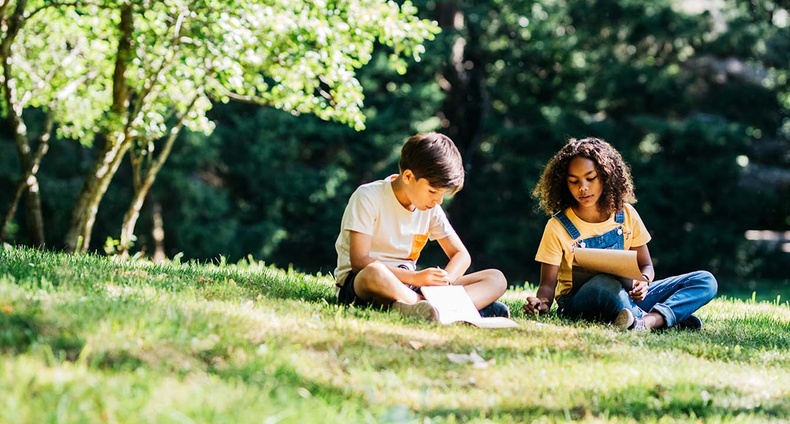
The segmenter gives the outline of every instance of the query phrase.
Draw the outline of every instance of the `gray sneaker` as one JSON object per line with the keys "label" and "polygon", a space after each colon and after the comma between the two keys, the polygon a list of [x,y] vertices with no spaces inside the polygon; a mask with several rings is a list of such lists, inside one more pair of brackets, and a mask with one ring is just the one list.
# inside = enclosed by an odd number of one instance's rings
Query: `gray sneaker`
{"label": "gray sneaker", "polygon": [[400,313],[401,315],[409,317],[416,317],[431,321],[437,321],[439,315],[437,310],[425,299],[413,304],[409,304],[399,301],[393,302],[391,309]]}
{"label": "gray sneaker", "polygon": [[650,330],[645,324],[643,319],[635,317],[631,311],[627,309],[622,309],[618,314],[615,319],[613,325],[623,330],[644,331],[648,331]]}

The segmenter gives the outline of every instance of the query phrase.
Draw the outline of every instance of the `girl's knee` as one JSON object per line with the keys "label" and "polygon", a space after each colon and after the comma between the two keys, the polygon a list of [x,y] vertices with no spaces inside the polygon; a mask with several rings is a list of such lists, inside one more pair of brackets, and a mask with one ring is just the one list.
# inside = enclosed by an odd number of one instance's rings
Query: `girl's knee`
{"label": "girl's knee", "polygon": [[693,275],[694,280],[697,281],[697,284],[706,290],[710,298],[712,298],[717,294],[718,288],[718,283],[714,275],[707,271],[701,270],[703,271],[696,271]]}
{"label": "girl's knee", "polygon": [[701,277],[709,291],[711,299],[718,293],[719,289],[719,283],[714,276],[710,272],[706,271],[700,271]]}
{"label": "girl's knee", "polygon": [[619,280],[613,277],[604,274],[600,274],[593,277],[583,285],[582,290],[584,290],[601,294],[607,294],[612,296],[616,296],[621,292],[622,286]]}

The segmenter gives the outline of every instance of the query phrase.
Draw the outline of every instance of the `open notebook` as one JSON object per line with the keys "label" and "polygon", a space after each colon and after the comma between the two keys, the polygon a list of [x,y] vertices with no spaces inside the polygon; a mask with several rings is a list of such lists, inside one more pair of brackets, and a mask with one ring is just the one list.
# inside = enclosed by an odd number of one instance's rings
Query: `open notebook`
{"label": "open notebook", "polygon": [[508,328],[519,327],[516,322],[510,319],[502,317],[491,317],[483,318],[475,307],[471,299],[462,286],[424,286],[421,289],[423,295],[426,299],[439,313],[439,322],[445,325],[456,322],[464,322],[469,323],[481,328]]}
{"label": "open notebook", "polygon": [[604,249],[588,248],[577,248],[574,252],[574,262],[572,268],[572,278],[575,285],[584,283],[596,274],[603,273],[610,274],[618,278],[625,289],[630,291],[633,287],[633,279],[644,279],[638,265],[636,251],[630,250]]}

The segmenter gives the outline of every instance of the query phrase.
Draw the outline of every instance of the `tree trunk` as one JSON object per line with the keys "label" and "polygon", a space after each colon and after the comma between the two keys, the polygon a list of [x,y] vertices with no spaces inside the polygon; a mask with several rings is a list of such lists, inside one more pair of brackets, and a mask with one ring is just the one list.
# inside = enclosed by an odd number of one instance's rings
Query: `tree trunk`
{"label": "tree trunk", "polygon": [[29,178],[26,179],[27,183],[26,210],[26,220],[29,238],[32,246],[44,249],[45,245],[44,226],[38,180],[35,174],[30,174]]}
{"label": "tree trunk", "polygon": [[152,215],[153,223],[152,235],[155,247],[152,259],[153,263],[162,263],[166,258],[164,243],[164,229],[162,211],[161,202],[157,201],[153,201],[153,211]]}
{"label": "tree trunk", "polygon": [[95,162],[90,173],[83,186],[73,208],[70,226],[66,236],[66,249],[71,252],[85,252],[89,247],[93,228],[100,203],[125,154],[131,146],[131,140],[126,133],[119,133],[112,138],[108,139],[100,155]]}
{"label": "tree trunk", "polygon": [[133,172],[135,172],[134,180],[140,184],[135,184],[135,196],[129,208],[125,214],[121,230],[119,252],[123,257],[128,257],[131,246],[131,242],[134,237],[134,231],[141,209],[148,194],[159,172],[165,163],[180,132],[183,127],[183,123],[185,118],[192,108],[197,99],[197,95],[180,116],[177,123],[171,130],[159,156],[151,159],[150,167],[145,174],[145,178],[143,178],[143,165],[138,161],[139,166],[133,166]]}
{"label": "tree trunk", "polygon": [[[18,151],[20,151],[20,163],[29,167],[23,171],[23,177],[19,182],[13,199],[0,225],[0,241],[8,240],[7,227],[14,218],[20,200],[23,194],[28,193],[27,200],[27,222],[34,225],[28,228],[31,241],[40,247],[44,247],[44,230],[38,186],[37,175],[41,161],[48,151],[54,123],[54,117],[52,111],[48,109],[45,120],[44,131],[39,138],[38,147],[35,155],[31,158],[29,153],[30,145],[26,130],[21,138],[16,137]],[[9,114],[9,121],[24,125],[19,116],[14,117]]]}
{"label": "tree trunk", "polygon": [[118,247],[118,253],[123,257],[128,257],[130,248],[132,247],[132,242],[134,239],[134,230],[147,194],[149,190],[145,189],[135,193],[135,196],[130,206],[124,216],[121,228],[120,243]]}
{"label": "tree trunk", "polygon": [[[449,125],[443,130],[456,144],[463,157],[465,171],[470,175],[473,171],[475,157],[484,132],[484,125],[490,102],[486,88],[483,58],[480,53],[480,33],[479,24],[467,22],[463,5],[456,2],[444,1],[437,4],[437,20],[444,31],[455,34],[449,58],[441,76],[444,80],[442,85],[446,94],[446,99],[442,108],[442,113]],[[462,190],[447,210],[452,214],[453,224],[462,233],[467,226],[465,212],[468,208],[466,197]],[[465,234],[460,234],[463,239]]]}
{"label": "tree trunk", "polygon": [[[24,106],[18,97],[16,82],[12,71],[13,59],[11,55],[11,46],[25,22],[24,18],[27,1],[19,1],[13,13],[9,18],[6,31],[0,45],[0,55],[2,59],[4,98],[7,109],[7,121],[14,133],[14,138],[20,162],[22,173],[21,185],[25,185],[21,193],[18,189],[13,202],[5,216],[0,229],[0,234],[5,239],[7,225],[15,214],[21,194],[26,193],[26,221],[28,234],[31,245],[43,248],[45,244],[43,217],[41,210],[39,186],[36,174],[38,170],[38,160],[34,160],[26,126],[22,117]],[[46,144],[42,152],[46,153]]]}
{"label": "tree trunk", "polygon": [[132,121],[128,118],[129,90],[125,74],[132,52],[133,10],[130,2],[122,6],[119,27],[120,35],[113,77],[113,97],[112,112],[121,122],[116,123],[115,127],[124,129],[112,131],[107,137],[101,153],[94,163],[73,208],[70,226],[65,239],[66,249],[71,252],[85,252],[89,247],[93,228],[100,203],[124,156],[131,146],[133,141],[129,135],[129,123]]}

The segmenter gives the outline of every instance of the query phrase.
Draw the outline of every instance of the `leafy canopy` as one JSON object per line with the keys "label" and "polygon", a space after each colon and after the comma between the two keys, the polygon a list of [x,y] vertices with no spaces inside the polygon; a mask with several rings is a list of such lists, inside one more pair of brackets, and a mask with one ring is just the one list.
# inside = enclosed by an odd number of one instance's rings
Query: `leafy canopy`
{"label": "leafy canopy", "polygon": [[[88,145],[95,133],[107,132],[118,125],[130,125],[135,139],[156,140],[168,132],[167,118],[187,112],[186,128],[208,134],[214,127],[205,115],[215,100],[237,99],[272,106],[295,114],[312,113],[326,120],[336,120],[359,130],[364,129],[363,92],[355,71],[370,61],[376,44],[389,46],[391,66],[404,73],[407,56],[419,60],[424,43],[440,31],[434,22],[416,18],[416,8],[409,2],[358,0],[330,1],[271,0],[267,1],[238,0],[231,3],[218,0],[128,0],[66,3],[30,2],[27,21],[13,47],[19,90],[27,94],[28,106],[49,108],[55,115],[61,136],[78,139]],[[121,17],[125,10],[132,14],[129,52],[120,49],[123,37]],[[112,110],[114,90],[129,94],[124,113]],[[126,66],[122,79],[113,78],[118,56]]]}

